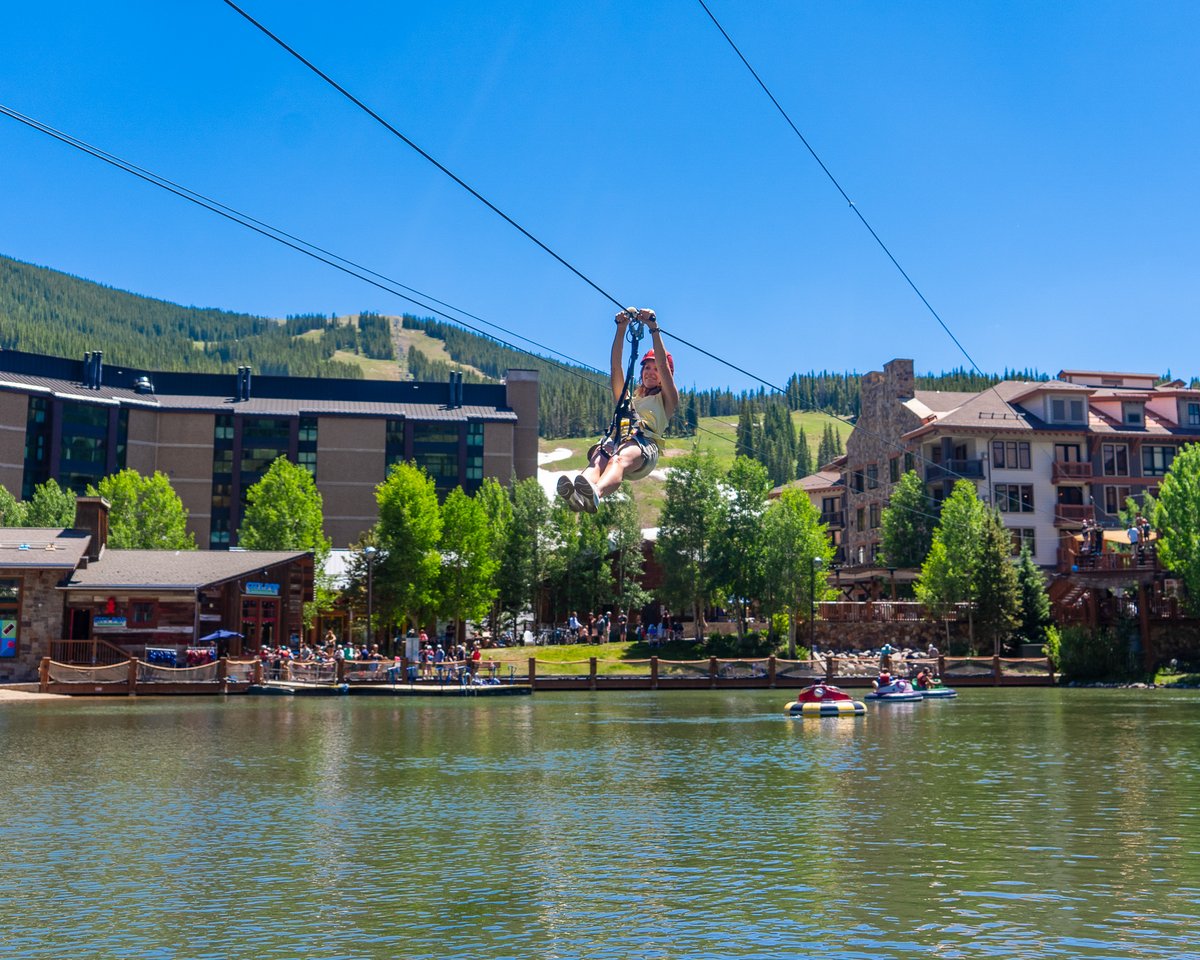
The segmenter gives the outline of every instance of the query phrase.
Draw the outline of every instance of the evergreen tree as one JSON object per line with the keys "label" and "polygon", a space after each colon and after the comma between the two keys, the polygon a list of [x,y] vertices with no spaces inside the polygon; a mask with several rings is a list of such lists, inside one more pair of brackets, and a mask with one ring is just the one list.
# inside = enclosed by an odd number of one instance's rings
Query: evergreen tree
{"label": "evergreen tree", "polygon": [[1048,630],[1052,622],[1050,601],[1048,596],[1045,576],[1034,560],[1033,556],[1027,546],[1023,546],[1016,569],[1016,573],[1020,592],[1020,602],[1021,620],[1017,629],[1024,642],[1032,644],[1045,644],[1048,639]]}
{"label": "evergreen tree", "polygon": [[749,400],[743,399],[740,404],[736,436],[735,455],[757,457],[756,440],[756,427],[754,414]]}
{"label": "evergreen tree", "polygon": [[976,607],[977,629],[984,643],[984,649],[990,649],[995,657],[1011,650],[1012,635],[1022,616],[1021,591],[1016,570],[1010,559],[1012,548],[1012,538],[997,510],[985,509],[973,590]]}
{"label": "evergreen tree", "polygon": [[796,448],[797,452],[795,473],[797,478],[802,478],[808,476],[814,472],[814,468],[805,430],[801,427],[798,432]]}
{"label": "evergreen tree", "polygon": [[889,505],[883,509],[881,539],[883,560],[888,566],[900,568],[916,568],[921,566],[929,552],[936,523],[936,506],[926,494],[924,485],[915,471],[908,471],[903,475],[891,494]]}
{"label": "evergreen tree", "polygon": [[108,529],[108,545],[117,549],[174,550],[196,550],[194,534],[187,530],[188,512],[165,474],[157,471],[147,478],[132,469],[126,469],[101,479],[97,486],[88,486],[88,496],[101,496],[109,502]]}

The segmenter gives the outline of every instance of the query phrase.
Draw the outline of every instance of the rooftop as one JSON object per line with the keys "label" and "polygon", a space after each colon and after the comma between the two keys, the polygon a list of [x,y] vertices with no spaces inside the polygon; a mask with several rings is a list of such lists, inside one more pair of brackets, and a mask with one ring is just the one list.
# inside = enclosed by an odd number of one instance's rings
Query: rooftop
{"label": "rooftop", "polygon": [[99,560],[76,572],[60,589],[123,590],[133,589],[172,590],[195,589],[254,574],[268,575],[270,568],[306,556],[304,551],[167,551],[106,549]]}

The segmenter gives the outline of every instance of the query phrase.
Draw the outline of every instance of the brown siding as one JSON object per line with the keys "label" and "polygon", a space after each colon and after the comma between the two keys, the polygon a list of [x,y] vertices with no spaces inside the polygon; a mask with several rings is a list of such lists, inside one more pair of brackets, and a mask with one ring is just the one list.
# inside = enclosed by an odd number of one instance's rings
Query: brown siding
{"label": "brown siding", "polygon": [[323,500],[325,531],[336,547],[346,547],[374,524],[377,514],[375,487],[385,479],[386,439],[386,420],[382,418],[365,419],[359,418],[321,417],[318,423],[317,484]]}
{"label": "brown siding", "polygon": [[28,411],[28,397],[24,394],[4,392],[0,394],[0,483],[16,497],[20,497],[23,479],[25,434]]}
{"label": "brown siding", "polygon": [[538,397],[539,391],[538,372],[534,370],[510,370],[506,374],[506,397],[508,405],[518,416],[518,422],[515,426],[513,444],[513,466],[518,480],[536,476],[538,444]]}
{"label": "brown siding", "polygon": [[483,467],[484,477],[493,477],[506,486],[511,479],[514,469],[514,425],[510,422],[485,423],[484,432]]}

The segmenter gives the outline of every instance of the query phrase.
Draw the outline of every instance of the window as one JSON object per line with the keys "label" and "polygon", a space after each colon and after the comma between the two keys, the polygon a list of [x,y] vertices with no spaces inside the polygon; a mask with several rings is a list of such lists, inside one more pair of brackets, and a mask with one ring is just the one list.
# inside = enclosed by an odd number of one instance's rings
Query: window
{"label": "window", "polygon": [[864,480],[862,471],[853,471],[851,478],[851,487],[854,492],[862,493],[864,489]]}
{"label": "window", "polygon": [[1125,506],[1125,502],[1130,496],[1130,486],[1105,486],[1104,491],[1105,513],[1115,516]]}
{"label": "window", "polygon": [[996,506],[1001,512],[1010,513],[1034,513],[1033,484],[996,484],[995,489]]}
{"label": "window", "polygon": [[914,470],[915,466],[915,459],[913,453],[904,453],[904,471],[907,472]]}
{"label": "window", "polygon": [[992,445],[992,465],[997,468],[1014,469],[1031,469],[1030,444],[1026,442],[1010,441],[994,441]]}
{"label": "window", "polygon": [[129,603],[128,616],[128,627],[153,627],[157,625],[157,605],[156,601],[140,600],[134,600]]}
{"label": "window", "polygon": [[873,503],[869,505],[869,521],[871,530],[879,528],[881,521],[881,506],[877,503]]}
{"label": "window", "polygon": [[1142,446],[1142,476],[1161,476],[1165,475],[1174,459],[1176,450],[1174,446]]}
{"label": "window", "polygon": [[1085,410],[1083,398],[1051,398],[1051,420],[1057,422],[1065,422],[1080,423],[1085,420]]}
{"label": "window", "polygon": [[1103,476],[1129,476],[1128,446],[1123,444],[1102,444]]}
{"label": "window", "polygon": [[889,459],[889,481],[894,484],[898,482],[900,474],[898,457],[893,457]]}
{"label": "window", "polygon": [[1080,444],[1071,444],[1059,443],[1054,445],[1055,453],[1055,461],[1061,463],[1076,463],[1081,462]]}
{"label": "window", "polygon": [[465,479],[469,481],[482,481],[483,477],[483,457],[480,455],[469,455],[466,462]]}
{"label": "window", "polygon": [[1200,427],[1200,402],[1188,402],[1186,405],[1186,424],[1190,427]]}
{"label": "window", "polygon": [[865,512],[864,508],[860,507],[856,509],[856,529],[860,531],[865,530]]}
{"label": "window", "polygon": [[871,464],[866,467],[867,489],[877,489],[879,485],[878,480],[878,464]]}
{"label": "window", "polygon": [[941,464],[942,460],[942,449],[940,444],[935,444],[931,446],[929,460],[934,464]]}
{"label": "window", "polygon": [[1124,402],[1122,405],[1122,415],[1123,423],[1128,426],[1142,426],[1144,423],[1144,404],[1139,402]]}
{"label": "window", "polygon": [[414,444],[423,443],[450,443],[457,444],[459,439],[459,432],[456,424],[447,424],[434,422],[430,423],[418,423],[413,424],[413,438]]}
{"label": "window", "polygon": [[484,424],[481,422],[469,422],[467,429],[467,448],[478,447],[484,446]]}
{"label": "window", "polygon": [[1031,555],[1036,555],[1035,530],[1032,528],[1010,528],[1010,533],[1012,540],[1012,556],[1019,556],[1023,547],[1028,547],[1029,551]]}

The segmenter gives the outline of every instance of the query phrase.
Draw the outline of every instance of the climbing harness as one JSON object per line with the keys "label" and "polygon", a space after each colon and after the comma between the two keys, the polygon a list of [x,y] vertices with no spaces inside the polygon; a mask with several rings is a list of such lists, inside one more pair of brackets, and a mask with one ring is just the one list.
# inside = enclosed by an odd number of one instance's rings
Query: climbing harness
{"label": "climbing harness", "polygon": [[[630,355],[621,395],[615,408],[609,427],[601,440],[588,450],[588,459],[592,460],[601,448],[611,457],[619,446],[631,440],[637,443],[643,454],[644,460],[651,466],[651,456],[647,449],[647,442],[642,432],[641,425],[633,405],[633,386],[634,370],[638,360],[640,343],[645,333],[645,323],[637,318],[635,311],[629,310],[630,322],[625,337],[631,346]],[[640,471],[633,471],[627,474],[628,479],[637,479]]]}

